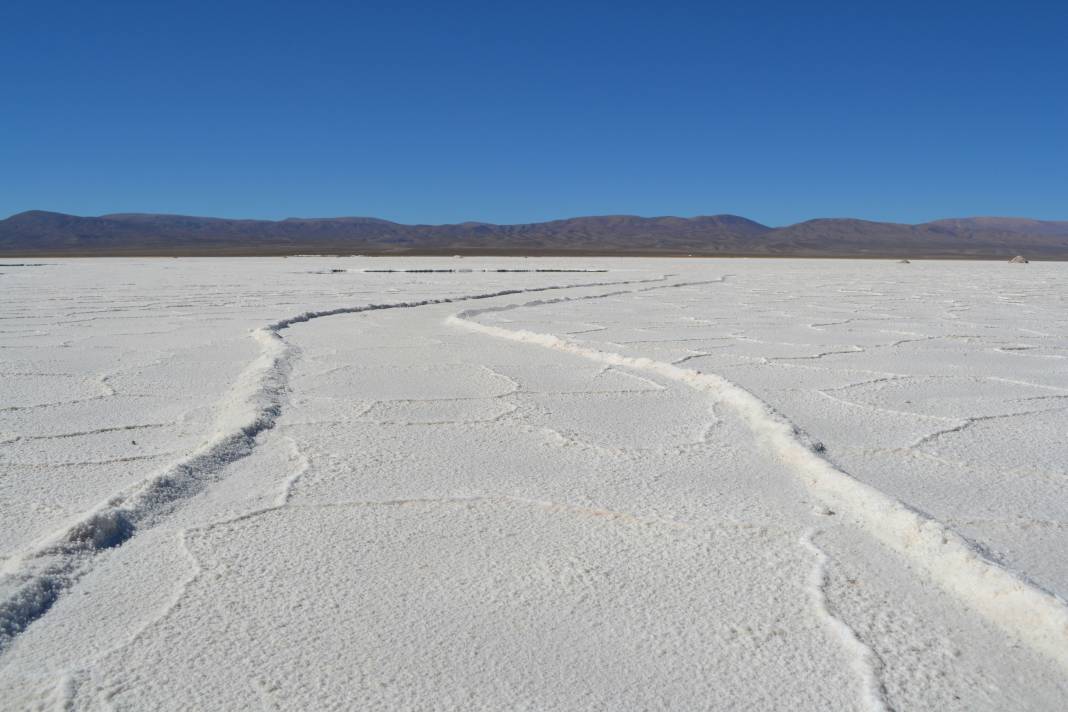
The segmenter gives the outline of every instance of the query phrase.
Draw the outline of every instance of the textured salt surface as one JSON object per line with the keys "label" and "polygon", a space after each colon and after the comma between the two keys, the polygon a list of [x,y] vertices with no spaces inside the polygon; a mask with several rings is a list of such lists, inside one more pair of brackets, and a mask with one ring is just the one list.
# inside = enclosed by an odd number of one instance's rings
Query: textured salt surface
{"label": "textured salt surface", "polygon": [[1057,709],[1068,692],[1063,594],[1068,588],[1064,433],[1068,408],[1068,271],[1061,266],[915,262],[905,274],[893,263],[830,261],[507,260],[371,259],[68,260],[7,274],[0,323],[0,455],[3,652],[0,656],[0,697],[7,708],[528,708]]}

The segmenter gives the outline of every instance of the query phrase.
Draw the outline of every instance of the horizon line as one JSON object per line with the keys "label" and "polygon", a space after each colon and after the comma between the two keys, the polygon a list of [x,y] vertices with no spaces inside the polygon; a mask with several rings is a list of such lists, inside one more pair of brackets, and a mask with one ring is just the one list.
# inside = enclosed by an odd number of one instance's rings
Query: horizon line
{"label": "horizon line", "polygon": [[701,213],[690,216],[670,214],[646,215],[635,213],[591,213],[539,220],[511,222],[493,222],[482,220],[464,220],[457,222],[406,222],[369,215],[291,216],[280,218],[248,217],[231,217],[175,212],[115,211],[90,215],[35,208],[13,212],[1,221],[32,213],[42,213],[86,219],[105,219],[111,217],[128,216],[175,217],[216,220],[262,222],[351,220],[375,220],[409,227],[428,226],[436,227],[447,226],[478,225],[502,226],[533,225],[572,220],[598,218],[632,218],[652,220],[669,218],[687,220],[695,220],[703,218],[738,218],[772,229],[779,229],[816,221],[843,220],[907,226],[916,226],[955,220],[1022,220],[1043,223],[1057,223],[1068,222],[1068,218],[1064,219],[1035,218],[1027,215],[961,215],[937,218],[916,222],[902,222],[891,220],[880,220],[843,215],[816,217],[778,225],[773,225],[736,213]]}

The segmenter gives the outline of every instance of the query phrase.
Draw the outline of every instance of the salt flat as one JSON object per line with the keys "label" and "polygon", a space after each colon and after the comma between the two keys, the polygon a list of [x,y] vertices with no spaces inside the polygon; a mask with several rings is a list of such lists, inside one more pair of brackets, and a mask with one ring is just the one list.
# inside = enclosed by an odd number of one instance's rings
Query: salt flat
{"label": "salt flat", "polygon": [[0,264],[0,708],[93,709],[1063,709],[1068,686],[1068,342],[1068,266],[1061,264],[776,260],[308,258],[50,260],[40,265]]}

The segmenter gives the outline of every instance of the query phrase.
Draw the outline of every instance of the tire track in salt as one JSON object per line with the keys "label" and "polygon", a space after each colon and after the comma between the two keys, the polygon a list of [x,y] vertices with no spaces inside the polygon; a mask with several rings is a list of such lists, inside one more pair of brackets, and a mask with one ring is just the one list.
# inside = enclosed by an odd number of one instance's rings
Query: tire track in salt
{"label": "tire track in salt", "polygon": [[153,527],[185,501],[222,477],[226,466],[253,453],[258,435],[274,426],[285,404],[291,363],[299,350],[285,341],[281,332],[294,325],[325,317],[387,309],[411,308],[555,290],[636,285],[667,281],[670,275],[652,278],[557,285],[383,304],[366,304],[297,314],[251,331],[261,348],[260,355],[248,365],[218,405],[215,434],[188,455],[81,514],[69,524],[49,534],[30,547],[4,561],[0,573],[0,656],[7,651],[20,633],[51,609],[61,595],[87,572],[96,554],[123,544],[139,531]]}
{"label": "tire track in salt", "polygon": [[[447,318],[448,323],[482,334],[568,353],[599,363],[653,374],[683,383],[710,396],[739,415],[758,441],[795,470],[802,483],[816,496],[836,510],[850,513],[857,524],[883,544],[907,558],[934,582],[1008,633],[1068,668],[1068,603],[1020,574],[1001,566],[941,521],[849,475],[821,456],[824,448],[755,395],[719,375],[697,371],[645,357],[632,357],[588,347],[550,334],[508,329],[475,321],[479,315],[619,295],[615,293],[566,297],[462,311]],[[625,290],[630,293],[687,286],[693,283],[675,283]]]}

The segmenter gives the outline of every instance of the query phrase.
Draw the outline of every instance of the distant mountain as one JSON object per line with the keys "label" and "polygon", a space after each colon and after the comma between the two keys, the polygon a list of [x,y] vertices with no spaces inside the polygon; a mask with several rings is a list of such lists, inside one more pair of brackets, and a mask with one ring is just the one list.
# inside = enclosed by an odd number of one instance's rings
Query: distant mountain
{"label": "distant mountain", "polygon": [[1020,253],[1036,259],[1068,259],[1068,223],[1014,218],[982,217],[948,219],[915,225],[874,222],[843,218],[813,220],[775,229],[739,216],[647,217],[624,215],[582,217],[538,223],[504,225],[476,222],[442,225],[407,225],[368,217],[288,218],[280,221],[227,219],[174,215],[127,213],[85,217],[42,211],[27,211],[0,221],[0,256],[179,255],[279,255],[309,253],[354,254],[500,254],[663,255],[1008,258]]}
{"label": "distant mountain", "polygon": [[935,228],[943,227],[952,230],[969,232],[984,231],[988,232],[993,231],[1018,234],[1038,234],[1058,236],[1068,236],[1068,221],[1043,221],[1025,218],[985,217],[974,217],[938,220],[927,224]]}

